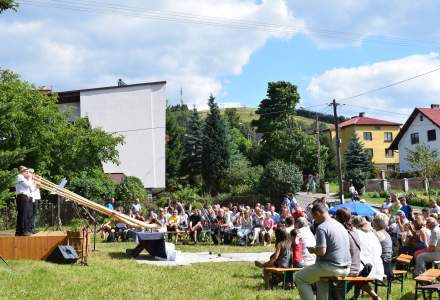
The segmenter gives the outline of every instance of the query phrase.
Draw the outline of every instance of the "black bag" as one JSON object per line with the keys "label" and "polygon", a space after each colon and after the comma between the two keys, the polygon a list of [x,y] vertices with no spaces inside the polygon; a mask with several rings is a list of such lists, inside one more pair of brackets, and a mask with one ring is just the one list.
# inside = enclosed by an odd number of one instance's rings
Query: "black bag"
{"label": "black bag", "polygon": [[359,277],[368,277],[369,273],[370,274],[372,270],[372,265],[370,263],[364,264],[361,260],[361,262],[364,266],[364,267],[359,273]]}

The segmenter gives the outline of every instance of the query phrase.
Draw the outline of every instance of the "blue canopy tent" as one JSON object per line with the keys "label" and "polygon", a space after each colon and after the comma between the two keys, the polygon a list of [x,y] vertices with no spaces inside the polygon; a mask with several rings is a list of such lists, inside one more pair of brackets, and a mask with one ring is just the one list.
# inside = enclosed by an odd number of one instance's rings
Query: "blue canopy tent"
{"label": "blue canopy tent", "polygon": [[352,202],[348,202],[341,204],[335,206],[329,209],[329,213],[333,215],[335,214],[338,209],[343,208],[347,208],[351,211],[352,215],[364,216],[372,218],[378,211],[369,205],[364,203],[354,201]]}

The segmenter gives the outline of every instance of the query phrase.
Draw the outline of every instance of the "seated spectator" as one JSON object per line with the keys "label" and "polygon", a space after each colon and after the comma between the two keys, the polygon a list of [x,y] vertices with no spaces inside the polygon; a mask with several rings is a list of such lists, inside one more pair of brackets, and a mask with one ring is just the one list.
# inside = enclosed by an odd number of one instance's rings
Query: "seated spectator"
{"label": "seated spectator", "polygon": [[381,210],[387,210],[387,211],[391,209],[392,204],[391,200],[391,196],[386,198],[384,203],[381,206]]}
{"label": "seated spectator", "polygon": [[279,223],[283,225],[284,227],[286,223],[286,219],[289,217],[291,217],[290,210],[288,207],[284,207],[284,205],[281,210],[280,219]]}
{"label": "seated spectator", "polygon": [[197,244],[198,240],[198,234],[203,228],[202,224],[202,220],[199,209],[195,209],[194,208],[193,213],[189,218],[189,232],[194,242]]}
{"label": "seated spectator", "polygon": [[294,218],[291,216],[290,216],[286,218],[285,222],[285,226],[284,230],[290,235],[290,233],[294,228],[295,230],[294,222]]}
{"label": "seated spectator", "polygon": [[303,247],[301,238],[298,229],[294,229],[290,231],[290,236],[292,243],[292,264],[291,262],[292,267],[295,267],[300,268],[304,267],[304,262],[302,254],[302,247]]}
{"label": "seated spectator", "polygon": [[399,201],[396,193],[392,193],[390,197],[391,197],[391,203],[392,203],[390,211],[391,216],[395,216],[401,211],[400,209],[402,205],[401,205],[400,201]]}
{"label": "seated spectator", "polygon": [[429,247],[428,247],[426,252],[421,254],[416,257],[415,275],[419,275],[425,271],[427,263],[431,263],[436,260],[440,260],[440,229],[436,219],[429,217],[426,221],[426,226],[431,232],[429,243]]}
{"label": "seated spectator", "polygon": [[168,218],[167,223],[167,231],[177,232],[178,233],[179,231],[180,219],[178,215],[178,211],[176,210],[174,210],[171,216]]}
{"label": "seated spectator", "polygon": [[165,209],[161,208],[159,210],[158,223],[159,223],[161,227],[158,231],[161,232],[166,232],[167,230],[167,222],[168,220]]}
{"label": "seated spectator", "polygon": [[291,241],[286,231],[282,229],[275,229],[275,236],[276,240],[275,245],[275,252],[271,256],[269,261],[265,262],[255,261],[255,265],[259,267],[273,267],[286,268],[290,267],[290,263],[292,258],[292,250]]}
{"label": "seated spectator", "polygon": [[272,213],[272,218],[274,222],[274,228],[276,228],[280,222],[280,216],[275,210],[275,206],[272,205],[270,209],[271,215]]}
{"label": "seated spectator", "polygon": [[240,245],[244,245],[248,244],[249,239],[248,239],[252,229],[253,228],[252,219],[250,216],[248,209],[244,209],[242,214],[239,219],[237,225],[241,226],[240,227],[237,232],[237,236],[240,238],[240,242],[239,240]]}
{"label": "seated spectator", "polygon": [[305,217],[301,217],[295,220],[295,227],[298,231],[301,238],[302,244],[302,256],[304,261],[304,265],[307,266],[315,264],[316,259],[316,255],[309,252],[307,248],[312,248],[316,246],[316,241],[315,237],[311,231],[307,220]]}
{"label": "seated spectator", "polygon": [[255,210],[255,214],[253,218],[253,238],[251,244],[252,245],[256,243],[254,242],[260,243],[260,234],[262,230],[264,220],[264,216],[261,209],[258,207],[256,207]]}
{"label": "seated spectator", "polygon": [[388,280],[392,280],[394,277],[392,270],[392,241],[391,237],[386,230],[388,226],[388,217],[383,214],[376,214],[373,220],[372,225],[376,231],[376,235],[381,245],[382,251],[381,258],[383,263],[384,269],[384,273],[387,277]]}
{"label": "seated spectator", "polygon": [[112,199],[106,203],[105,206],[105,207],[109,209],[114,210],[115,203],[115,199],[114,198],[110,198]]}
{"label": "seated spectator", "polygon": [[399,199],[401,205],[400,210],[404,212],[407,219],[411,221],[413,220],[413,211],[412,207],[408,204],[407,203],[406,199],[404,196],[400,196]]}
{"label": "seated spectator", "polygon": [[140,215],[141,211],[141,207],[140,200],[138,199],[136,199],[133,203],[131,207],[131,211],[132,210],[134,214],[139,213]]}
{"label": "seated spectator", "polygon": [[440,214],[440,206],[438,204],[438,199],[437,201],[435,200],[430,200],[430,208],[429,213],[433,213]]}
{"label": "seated spectator", "polygon": [[134,215],[132,210],[130,208],[127,213],[127,216],[131,218],[135,218],[135,215]]}
{"label": "seated spectator", "polygon": [[292,216],[295,220],[296,219],[300,217],[304,217],[305,215],[305,214],[302,208],[297,204],[296,205],[295,203],[294,208],[292,211]]}
{"label": "seated spectator", "polygon": [[429,209],[427,208],[423,208],[421,212],[425,220],[429,217]]}
{"label": "seated spectator", "polygon": [[145,219],[138,211],[135,215],[135,219],[140,221],[145,222]]}
{"label": "seated spectator", "polygon": [[265,211],[265,217],[263,223],[263,228],[261,234],[263,238],[264,242],[264,246],[269,245],[271,245],[273,231],[274,225],[274,221],[273,221],[271,212],[267,211],[266,213]]}
{"label": "seated spectator", "polygon": [[185,211],[185,210],[182,205],[182,207],[180,209],[179,218],[180,222],[179,227],[180,230],[186,230],[188,227],[188,216]]}

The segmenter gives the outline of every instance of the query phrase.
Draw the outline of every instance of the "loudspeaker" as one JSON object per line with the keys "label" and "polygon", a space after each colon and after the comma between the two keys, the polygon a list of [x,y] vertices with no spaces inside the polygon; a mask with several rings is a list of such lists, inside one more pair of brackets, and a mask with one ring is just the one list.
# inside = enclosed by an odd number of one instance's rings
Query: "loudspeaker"
{"label": "loudspeaker", "polygon": [[55,263],[64,264],[72,264],[76,262],[79,258],[75,250],[72,246],[62,245],[60,245],[55,248],[53,252],[48,256],[47,261]]}

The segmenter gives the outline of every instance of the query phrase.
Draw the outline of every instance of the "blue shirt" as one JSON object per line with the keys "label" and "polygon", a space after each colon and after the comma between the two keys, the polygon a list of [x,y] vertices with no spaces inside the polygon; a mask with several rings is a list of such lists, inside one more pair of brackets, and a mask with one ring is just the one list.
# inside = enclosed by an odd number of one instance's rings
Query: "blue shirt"
{"label": "blue shirt", "polygon": [[114,206],[113,208],[112,202],[111,204],[110,202],[106,204],[105,207],[109,209],[114,210]]}
{"label": "blue shirt", "polygon": [[287,205],[285,206],[290,207],[291,203],[290,199],[286,198],[284,198],[282,202],[282,205]]}
{"label": "blue shirt", "polygon": [[292,212],[295,208],[296,203],[297,205],[297,201],[295,197],[293,197],[290,201],[290,209]]}
{"label": "blue shirt", "polygon": [[280,222],[280,215],[276,212],[274,212],[272,216],[272,219],[276,225],[277,224]]}
{"label": "blue shirt", "polygon": [[407,219],[410,220],[411,220],[411,216],[412,208],[411,209],[410,205],[406,204],[407,205],[404,205],[399,209],[404,212]]}

